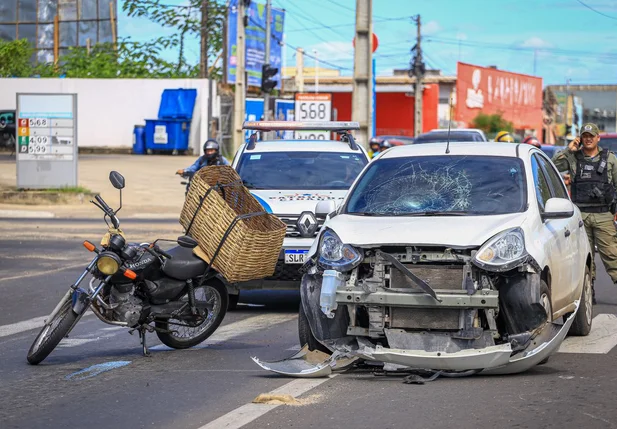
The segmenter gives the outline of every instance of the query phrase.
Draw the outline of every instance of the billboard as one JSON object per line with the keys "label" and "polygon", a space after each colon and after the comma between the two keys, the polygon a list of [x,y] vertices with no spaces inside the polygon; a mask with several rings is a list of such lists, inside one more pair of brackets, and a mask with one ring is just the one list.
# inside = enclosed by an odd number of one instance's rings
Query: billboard
{"label": "billboard", "polygon": [[514,124],[515,129],[535,130],[540,138],[543,127],[542,104],[542,78],[457,62],[456,105],[455,118],[468,126],[479,113],[490,114],[501,112],[504,118]]}
{"label": "billboard", "polygon": [[[262,67],[264,63],[265,54],[266,26],[266,9],[264,4],[251,2],[248,12],[248,24],[245,29],[246,57],[246,69],[249,86],[261,86]],[[282,48],[284,16],[284,11],[272,8],[271,42],[270,51],[270,66],[278,68],[278,72],[274,79],[278,81],[276,88],[280,90],[282,62]],[[227,83],[236,83],[237,33],[237,0],[231,0],[229,9],[227,49],[228,54]]]}

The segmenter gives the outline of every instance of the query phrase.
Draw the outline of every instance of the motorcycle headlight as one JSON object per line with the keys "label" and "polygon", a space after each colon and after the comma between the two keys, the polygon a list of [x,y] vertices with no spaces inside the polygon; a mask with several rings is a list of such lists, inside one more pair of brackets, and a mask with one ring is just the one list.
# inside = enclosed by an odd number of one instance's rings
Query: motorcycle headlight
{"label": "motorcycle headlight", "polygon": [[319,248],[319,264],[326,269],[331,269],[344,272],[353,269],[361,262],[363,257],[361,252],[350,245],[342,243],[339,237],[331,230],[326,230],[322,236]]}
{"label": "motorcycle headlight", "polygon": [[529,256],[525,246],[524,234],[521,228],[515,228],[513,229],[504,231],[498,234],[485,243],[476,254],[473,261],[477,266],[490,271],[507,271],[519,265]]}
{"label": "motorcycle headlight", "polygon": [[117,255],[110,252],[103,252],[99,257],[97,261],[97,267],[100,272],[106,275],[112,275],[116,273],[120,269],[121,262]]}

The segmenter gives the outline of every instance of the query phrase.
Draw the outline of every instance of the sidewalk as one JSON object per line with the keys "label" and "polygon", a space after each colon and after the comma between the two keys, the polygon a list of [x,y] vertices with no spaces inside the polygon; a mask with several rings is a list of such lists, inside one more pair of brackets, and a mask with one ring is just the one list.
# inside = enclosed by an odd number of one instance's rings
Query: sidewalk
{"label": "sidewalk", "polygon": [[[122,174],[126,181],[123,193],[123,207],[119,216],[126,218],[157,219],[178,219],[184,202],[184,185],[180,184],[182,180],[175,172],[192,164],[196,158],[192,156],[133,155],[80,155],[78,163],[78,185],[100,194],[113,209],[119,206],[119,193],[108,181],[109,171],[116,170]],[[103,213],[86,199],[82,204],[62,205],[34,205],[0,204],[0,218],[101,218]],[[0,154],[0,187],[14,187],[16,183],[16,167],[15,158]]]}

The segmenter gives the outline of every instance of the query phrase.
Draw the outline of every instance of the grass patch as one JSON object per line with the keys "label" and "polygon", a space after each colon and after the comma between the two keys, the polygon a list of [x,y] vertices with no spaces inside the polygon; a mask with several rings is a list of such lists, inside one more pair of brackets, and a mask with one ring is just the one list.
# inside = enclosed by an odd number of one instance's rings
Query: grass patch
{"label": "grass patch", "polygon": [[39,190],[42,192],[49,193],[56,193],[79,194],[90,194],[93,192],[88,189],[84,187],[80,186],[75,186],[77,187],[67,187],[57,188],[43,189]]}

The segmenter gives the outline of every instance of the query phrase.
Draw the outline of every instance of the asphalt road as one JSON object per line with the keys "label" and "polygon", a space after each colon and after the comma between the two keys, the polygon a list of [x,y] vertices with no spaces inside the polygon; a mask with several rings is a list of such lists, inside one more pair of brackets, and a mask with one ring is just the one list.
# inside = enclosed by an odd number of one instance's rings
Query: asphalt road
{"label": "asphalt road", "polygon": [[[291,355],[298,348],[296,311],[298,304],[297,294],[255,294],[242,297],[252,305],[240,305],[238,311],[228,313],[221,327],[206,343],[194,349],[171,351],[160,345],[154,333],[148,336],[154,355],[149,358],[142,357],[137,335],[128,335],[125,329],[105,325],[91,315],[84,317],[67,339],[39,366],[28,366],[25,357],[43,319],[53,308],[70,283],[78,276],[89,255],[76,239],[47,238],[43,232],[39,237],[30,239],[0,238],[0,423],[1,428],[54,428],[58,427],[119,428],[179,428],[198,429],[203,427],[298,428],[451,428],[505,427],[524,428],[617,428],[617,374],[615,349],[610,348],[617,343],[614,314],[617,307],[617,291],[601,268],[596,286],[599,303],[595,308],[596,322],[589,344],[583,339],[568,338],[569,346],[579,346],[584,353],[556,353],[547,363],[524,374],[513,376],[477,376],[461,379],[439,379],[423,385],[404,385],[400,376],[376,376],[369,370],[348,371],[326,380],[297,380],[269,374],[251,362],[251,356],[272,360]],[[279,393],[290,393],[303,401],[298,405],[248,405],[257,395],[275,390]],[[12,222],[11,227],[17,230],[28,223]],[[258,302],[276,302],[262,307]],[[94,222],[93,232],[100,230]]]}

